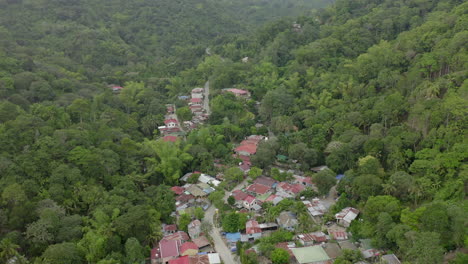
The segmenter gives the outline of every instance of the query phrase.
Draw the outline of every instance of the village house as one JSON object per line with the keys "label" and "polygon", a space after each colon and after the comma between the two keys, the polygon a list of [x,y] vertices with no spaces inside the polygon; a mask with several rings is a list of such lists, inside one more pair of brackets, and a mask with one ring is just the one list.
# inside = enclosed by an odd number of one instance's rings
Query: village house
{"label": "village house", "polygon": [[203,88],[193,88],[191,94],[191,98],[199,98],[199,99],[203,98],[203,94],[204,90]]}
{"label": "village house", "polygon": [[294,197],[296,196],[306,188],[303,185],[299,184],[290,184],[286,182],[279,182],[276,188],[277,192],[277,195],[282,196],[288,198]]}
{"label": "village house", "polygon": [[186,192],[188,192],[194,196],[197,197],[203,197],[207,195],[207,193],[203,191],[200,187],[194,184],[193,184],[186,188]]}
{"label": "village house", "polygon": [[184,231],[179,231],[172,234],[166,236],[158,242],[158,246],[152,249],[150,258],[152,264],[161,263],[167,263],[171,260],[175,259],[180,256],[180,246],[189,239],[188,235]]}
{"label": "village house", "polygon": [[120,92],[123,88],[124,87],[114,85],[114,86],[111,87],[112,91],[116,93]]}
{"label": "village house", "polygon": [[275,223],[261,223],[263,224],[259,224],[259,226],[262,232],[269,231],[273,231],[278,229],[278,225]]}
{"label": "village house", "polygon": [[328,167],[324,165],[320,166],[319,166],[311,168],[310,170],[317,173],[323,170],[328,169]]}
{"label": "village house", "polygon": [[253,220],[250,220],[246,222],[246,235],[249,241],[250,240],[255,240],[261,237],[262,235],[262,231],[257,221]]}
{"label": "village house", "polygon": [[198,246],[198,247],[200,251],[204,251],[203,250],[210,247],[211,245],[209,241],[206,236],[200,236],[197,238],[191,240]]}
{"label": "village house", "polygon": [[178,121],[175,119],[168,119],[164,120],[164,122],[167,128],[173,128],[178,127]]}
{"label": "village house", "polygon": [[332,226],[327,229],[328,234],[329,234],[331,239],[338,240],[346,240],[348,239],[348,235],[346,231],[347,230],[343,228],[338,226]]}
{"label": "village house", "polygon": [[197,219],[195,220],[194,220],[188,224],[188,233],[190,237],[190,238],[194,239],[199,237],[201,232],[201,222]]}
{"label": "village house", "polygon": [[191,100],[190,98],[190,103],[188,104],[193,105],[202,105],[203,101],[201,98],[192,98]]}
{"label": "village house", "polygon": [[237,97],[244,98],[246,99],[250,97],[250,92],[246,90],[234,88],[226,88],[228,89],[223,89],[224,92],[228,92],[233,94]]}
{"label": "village house", "polygon": [[255,154],[257,150],[257,146],[253,144],[247,144],[245,145],[241,145],[235,148],[235,150],[233,151],[237,152],[235,153],[241,156],[247,156],[247,157],[251,156]]}
{"label": "village house", "polygon": [[278,218],[276,218],[276,220],[279,226],[282,228],[290,231],[294,231],[298,223],[297,217],[291,212],[281,212]]}
{"label": "village house", "polygon": [[293,179],[293,183],[298,184],[300,184],[306,187],[312,187],[313,185],[312,181],[310,177],[306,177],[297,175],[293,175],[294,181]]}
{"label": "village house", "polygon": [[264,136],[256,135],[251,135],[241,142],[239,146],[234,150],[237,155],[242,156],[249,157],[255,154],[256,153],[258,144],[265,138]]}
{"label": "village house", "polygon": [[321,216],[323,216],[327,211],[326,207],[321,203],[320,199],[316,198],[315,198],[311,201],[303,201],[303,204],[306,206],[309,213],[312,217]]}
{"label": "village house", "polygon": [[175,198],[177,205],[177,202],[184,203],[193,203],[195,201],[195,197],[192,195],[185,192]]}
{"label": "village house", "polygon": [[246,191],[251,194],[256,196],[259,195],[263,195],[269,193],[271,190],[271,188],[267,186],[255,183],[247,187]]}
{"label": "village house", "polygon": [[172,188],[171,186],[171,191],[173,191],[175,195],[181,195],[185,190],[186,189],[180,186],[173,186]]}
{"label": "village house", "polygon": [[167,114],[174,114],[175,106],[171,104],[167,104],[169,105],[166,105],[166,110]]}
{"label": "village house", "polygon": [[[221,264],[221,260],[219,254],[220,253],[210,253],[209,255],[208,253],[209,263],[212,264]],[[196,263],[190,263],[193,264],[198,264]]]}
{"label": "village house", "polygon": [[297,238],[300,243],[305,246],[310,246],[319,243],[327,242],[329,239],[329,237],[324,233],[320,231],[315,232],[297,235]]}
{"label": "village house", "polygon": [[320,246],[311,246],[307,247],[295,248],[290,248],[294,256],[299,264],[331,264],[332,262],[331,258],[330,258],[325,250]]}
{"label": "village house", "polygon": [[345,208],[340,212],[335,215],[335,217],[337,220],[338,224],[339,224],[345,227],[349,227],[352,221],[358,216],[359,212],[360,211],[356,209],[351,207],[346,207],[348,208]]}
{"label": "village house", "polygon": [[272,202],[275,206],[284,199],[283,197],[275,195],[276,194],[273,194],[269,196],[265,201],[266,202]]}
{"label": "village house", "polygon": [[380,251],[372,247],[372,244],[371,239],[360,239],[359,241],[360,243],[360,245],[359,249],[364,259],[370,259],[378,257],[380,255]]}
{"label": "village house", "polygon": [[198,254],[198,247],[195,243],[191,242],[184,242],[180,247],[180,255],[183,256],[193,256]]}
{"label": "village house", "polygon": [[234,203],[238,206],[236,207],[243,207],[244,199],[249,195],[240,190],[234,190],[231,195],[233,196],[236,202]]}
{"label": "village house", "polygon": [[322,247],[330,258],[335,259],[343,254],[341,249],[337,243],[326,243],[322,245]]}
{"label": "village house", "polygon": [[275,188],[277,183],[277,181],[272,178],[267,177],[263,176],[259,176],[254,182],[254,184],[260,184],[271,188]]}
{"label": "village house", "polygon": [[165,235],[167,235],[175,233],[177,230],[177,226],[174,224],[170,224],[172,225],[164,225],[163,230]]}
{"label": "village house", "polygon": [[257,205],[257,201],[254,196],[248,195],[248,196],[244,198],[243,203],[244,208],[248,209],[251,210],[249,209],[254,209],[254,206]]}
{"label": "village house", "polygon": [[358,248],[353,243],[348,240],[343,240],[345,241],[338,241],[338,243],[341,249],[358,250]]}

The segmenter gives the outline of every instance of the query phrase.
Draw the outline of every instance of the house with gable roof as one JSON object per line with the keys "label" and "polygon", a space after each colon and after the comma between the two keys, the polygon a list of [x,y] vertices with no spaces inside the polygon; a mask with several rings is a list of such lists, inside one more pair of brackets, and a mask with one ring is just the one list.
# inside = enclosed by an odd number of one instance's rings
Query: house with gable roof
{"label": "house with gable roof", "polygon": [[246,235],[249,240],[255,240],[261,237],[262,235],[262,231],[257,221],[253,220],[250,220],[246,222]]}
{"label": "house with gable roof", "polygon": [[348,208],[345,208],[341,211],[335,215],[335,217],[337,220],[338,224],[340,224],[345,227],[349,227],[352,221],[357,217],[360,212],[359,210],[351,207],[346,207]]}

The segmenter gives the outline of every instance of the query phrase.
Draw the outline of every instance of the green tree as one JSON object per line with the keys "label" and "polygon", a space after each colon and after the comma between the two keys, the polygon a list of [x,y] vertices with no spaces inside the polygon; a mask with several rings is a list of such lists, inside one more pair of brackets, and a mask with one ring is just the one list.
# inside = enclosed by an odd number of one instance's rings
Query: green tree
{"label": "green tree", "polygon": [[231,181],[235,181],[233,182],[239,183],[243,180],[244,176],[244,174],[240,168],[236,167],[232,167],[228,169],[227,169],[224,174],[226,180]]}
{"label": "green tree", "polygon": [[336,183],[336,176],[334,172],[328,169],[319,172],[313,176],[313,181],[316,185],[320,194],[323,195],[327,195],[329,192],[331,187],[333,187]]}
{"label": "green tree", "polygon": [[192,119],[192,113],[189,107],[179,107],[181,108],[177,108],[176,112],[177,116],[181,122],[186,121],[188,121]]}
{"label": "green tree", "polygon": [[47,248],[42,255],[42,260],[44,263],[59,264],[74,264],[83,263],[84,261],[83,253],[79,249],[74,243],[66,242],[65,243],[57,244],[52,245]]}
{"label": "green tree", "polygon": [[255,179],[262,175],[263,171],[263,170],[257,167],[251,167],[248,173],[248,174],[251,179]]}
{"label": "green tree", "polygon": [[271,254],[270,257],[271,261],[275,264],[284,264],[289,263],[289,261],[290,257],[288,252],[284,249],[280,248],[276,248]]}
{"label": "green tree", "polygon": [[239,214],[234,212],[233,212],[226,214],[222,219],[222,227],[224,231],[233,233],[234,232],[238,232],[239,230],[240,221]]}
{"label": "green tree", "polygon": [[7,238],[5,238],[0,241],[0,260],[2,260],[2,262],[7,263],[8,260],[15,256],[18,256],[19,254],[17,250],[20,248],[19,245],[18,245],[14,243],[9,239]]}
{"label": "green tree", "polygon": [[406,250],[406,254],[409,260],[417,264],[421,264],[425,263],[430,264],[434,263],[434,264],[442,262],[444,250],[440,244],[440,239],[437,233],[430,232],[426,232],[418,233],[410,232],[405,235],[412,243],[410,247]]}
{"label": "green tree", "polygon": [[145,258],[144,251],[144,249],[136,238],[128,238],[125,244],[126,262],[130,264],[139,263]]}
{"label": "green tree", "polygon": [[188,214],[181,214],[178,219],[178,227],[182,230],[186,232],[188,231],[188,226],[192,220],[191,216]]}

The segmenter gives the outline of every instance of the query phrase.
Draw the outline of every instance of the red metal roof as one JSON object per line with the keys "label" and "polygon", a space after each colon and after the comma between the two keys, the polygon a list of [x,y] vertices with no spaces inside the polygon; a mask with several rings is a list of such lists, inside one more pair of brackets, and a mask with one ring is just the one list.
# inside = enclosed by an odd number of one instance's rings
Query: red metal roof
{"label": "red metal roof", "polygon": [[163,240],[174,240],[183,241],[187,241],[189,240],[189,236],[183,231],[179,231],[173,234],[168,235],[163,238]]}
{"label": "red metal roof", "polygon": [[249,234],[261,233],[261,229],[257,221],[253,220],[250,220],[246,222],[246,233]]}
{"label": "red metal roof", "polygon": [[202,248],[206,246],[209,246],[210,244],[210,243],[206,237],[204,236],[200,236],[200,237],[193,239],[193,242],[199,247],[197,248]]}
{"label": "red metal roof", "polygon": [[177,120],[175,119],[168,119],[164,120],[164,122],[165,124],[174,123],[178,124]]}
{"label": "red metal roof", "polygon": [[246,171],[250,170],[251,166],[249,163],[247,163],[243,162],[239,167],[241,170],[245,172]]}
{"label": "red metal roof", "polygon": [[184,257],[180,257],[176,259],[170,260],[169,259],[169,264],[190,264],[190,261],[189,256],[182,256]]}
{"label": "red metal roof", "polygon": [[254,183],[263,185],[265,186],[272,187],[277,181],[273,179],[268,177],[263,176],[258,178],[254,181]]}
{"label": "red metal roof", "polygon": [[303,185],[299,184],[292,184],[292,185],[286,182],[280,182],[277,187],[277,188],[282,189],[287,192],[291,192],[292,193],[297,194],[305,189],[305,188]]}
{"label": "red metal roof", "polygon": [[189,101],[193,103],[198,103],[202,102],[202,99],[200,98],[193,98]]}
{"label": "red metal roof", "polygon": [[268,192],[271,188],[267,186],[256,183],[255,183],[251,185],[247,188],[247,191],[252,192],[258,194],[264,194]]}
{"label": "red metal roof", "polygon": [[265,201],[266,202],[270,202],[274,200],[277,196],[273,194],[269,196]]}
{"label": "red metal roof", "polygon": [[210,264],[209,258],[208,255],[204,254],[206,255],[202,255],[190,256],[190,264]]}
{"label": "red metal roof", "polygon": [[178,195],[182,194],[185,190],[185,188],[178,186],[173,186],[175,187],[171,187],[171,190],[177,195]]}
{"label": "red metal roof", "polygon": [[255,202],[255,197],[254,197],[250,195],[248,195],[248,196],[244,198],[244,201],[248,202],[249,204],[253,202],[254,200]]}
{"label": "red metal roof", "polygon": [[346,232],[342,231],[336,231],[328,230],[328,233],[336,240],[344,240],[348,239],[348,236]]}
{"label": "red metal roof", "polygon": [[181,195],[180,193],[180,195],[176,197],[176,201],[185,202],[186,202],[195,198],[193,195],[189,194],[182,193]]}
{"label": "red metal roof", "polygon": [[179,252],[180,240],[168,240],[164,239],[160,241],[159,246],[159,250],[160,258],[175,257],[179,256],[180,255]]}
{"label": "red metal roof", "polygon": [[175,231],[177,230],[177,226],[174,224],[170,225],[166,225],[164,228],[164,231],[168,232],[169,231]]}
{"label": "red metal roof", "polygon": [[252,155],[253,154],[255,154],[257,149],[257,146],[253,144],[249,144],[245,145],[242,145],[236,148],[235,151],[236,152],[246,152]]}
{"label": "red metal roof", "polygon": [[164,136],[163,139],[163,141],[168,142],[176,142],[178,138],[179,137],[175,136],[167,135],[169,136]]}
{"label": "red metal roof", "polygon": [[228,91],[238,95],[245,95],[249,94],[249,92],[245,90],[234,88],[230,88],[232,89],[225,89]]}
{"label": "red metal roof", "polygon": [[240,190],[236,190],[232,192],[232,194],[235,200],[238,201],[242,201],[249,195]]}
{"label": "red metal roof", "polygon": [[183,254],[184,254],[185,251],[190,250],[197,250],[198,252],[198,247],[195,243],[191,242],[186,242],[182,244],[180,248],[180,253]]}

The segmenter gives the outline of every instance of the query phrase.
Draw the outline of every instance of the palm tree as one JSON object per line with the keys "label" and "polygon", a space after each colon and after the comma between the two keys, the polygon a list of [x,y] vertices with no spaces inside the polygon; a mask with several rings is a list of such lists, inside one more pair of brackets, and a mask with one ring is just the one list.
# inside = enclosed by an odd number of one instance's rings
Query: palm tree
{"label": "palm tree", "polygon": [[11,258],[18,255],[18,253],[17,251],[20,247],[12,242],[10,239],[3,239],[0,243],[0,261],[1,259],[3,263],[5,263]]}

